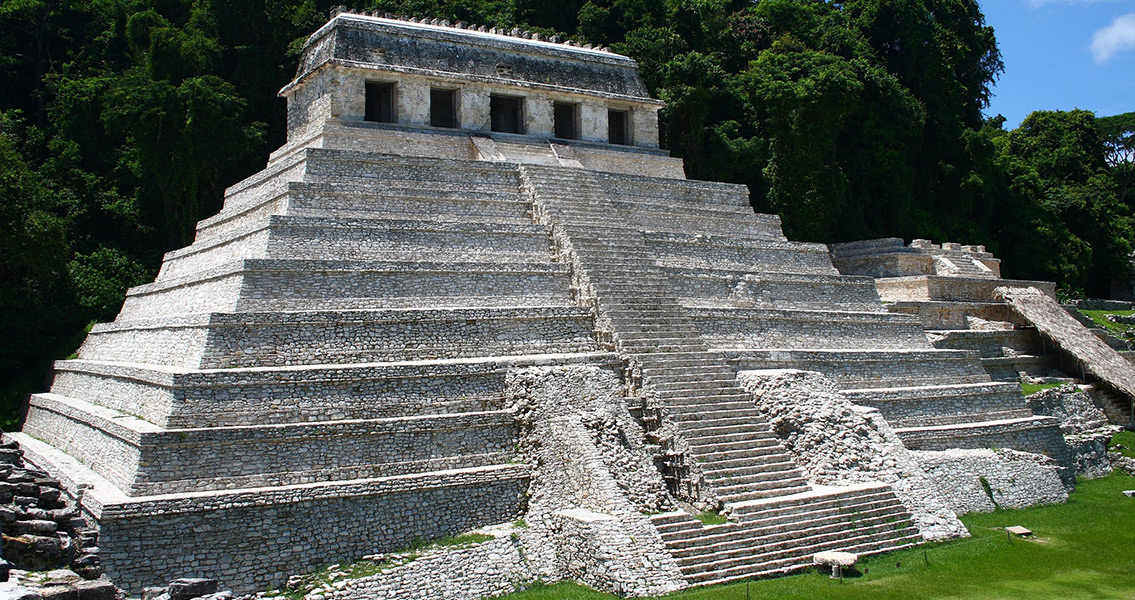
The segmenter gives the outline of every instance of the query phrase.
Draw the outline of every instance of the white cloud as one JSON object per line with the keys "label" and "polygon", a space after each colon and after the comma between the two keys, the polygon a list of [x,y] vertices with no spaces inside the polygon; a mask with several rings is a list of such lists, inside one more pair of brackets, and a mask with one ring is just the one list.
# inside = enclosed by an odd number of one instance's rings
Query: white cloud
{"label": "white cloud", "polygon": [[1107,61],[1119,52],[1135,49],[1135,13],[1130,13],[1116,18],[1111,24],[1096,31],[1092,36],[1091,49],[1096,63],[1101,63]]}

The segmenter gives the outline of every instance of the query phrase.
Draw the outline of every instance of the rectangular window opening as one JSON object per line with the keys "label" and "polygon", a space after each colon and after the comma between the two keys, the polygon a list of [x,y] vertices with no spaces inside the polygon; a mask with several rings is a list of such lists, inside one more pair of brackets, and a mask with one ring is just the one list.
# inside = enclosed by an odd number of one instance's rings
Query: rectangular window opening
{"label": "rectangular window opening", "polygon": [[554,112],[554,137],[564,139],[579,139],[578,123],[579,105],[577,104],[555,102],[553,106]]}
{"label": "rectangular window opening", "polygon": [[456,90],[452,90],[432,88],[430,92],[430,125],[436,127],[453,128],[457,128],[456,95]]}
{"label": "rectangular window opening", "polygon": [[626,145],[630,144],[629,120],[629,112],[624,110],[612,110],[608,110],[608,137],[609,143],[613,144]]}
{"label": "rectangular window opening", "polygon": [[382,82],[365,82],[365,114],[364,119],[368,121],[386,123],[396,122],[394,84]]}
{"label": "rectangular window opening", "polygon": [[491,128],[492,132],[513,133],[520,134],[524,133],[523,120],[523,99],[519,97],[491,95],[490,100],[490,106]]}

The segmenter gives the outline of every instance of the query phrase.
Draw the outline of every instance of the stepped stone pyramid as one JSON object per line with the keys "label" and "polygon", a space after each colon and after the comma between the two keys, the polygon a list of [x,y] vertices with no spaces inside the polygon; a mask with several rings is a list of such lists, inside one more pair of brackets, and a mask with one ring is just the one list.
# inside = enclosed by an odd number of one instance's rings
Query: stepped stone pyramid
{"label": "stepped stone pyramid", "polygon": [[519,424],[507,390],[510,374],[532,367],[595,368],[619,375],[625,407],[650,439],[659,478],[674,499],[723,510],[730,521],[705,527],[678,504],[649,518],[649,532],[674,560],[678,587],[789,571],[807,566],[819,551],[881,552],[922,541],[908,509],[884,482],[836,488],[810,485],[735,376],[739,370],[794,368],[826,373],[859,402],[879,408],[911,448],[997,446],[1060,454],[1053,419],[1025,417],[1002,407],[1011,386],[991,382],[973,351],[934,349],[916,317],[886,311],[870,277],[840,275],[823,245],[786,241],[776,216],[753,214],[745,186],[685,180],[681,163],[657,148],[657,101],[649,98],[633,61],[601,49],[556,43],[525,33],[339,12],[308,40],[296,79],[280,92],[288,101],[289,142],[271,155],[267,169],[228,189],[221,213],[199,223],[194,244],[167,254],[156,282],[131,289],[116,322],[95,326],[75,360],[59,361],[50,393],[34,395],[20,440],[29,459],[59,477],[80,497],[84,516],[98,524],[105,570],[129,591],[181,576],[215,576],[239,592],[279,585],[287,575],[523,516],[536,465],[518,459]]}

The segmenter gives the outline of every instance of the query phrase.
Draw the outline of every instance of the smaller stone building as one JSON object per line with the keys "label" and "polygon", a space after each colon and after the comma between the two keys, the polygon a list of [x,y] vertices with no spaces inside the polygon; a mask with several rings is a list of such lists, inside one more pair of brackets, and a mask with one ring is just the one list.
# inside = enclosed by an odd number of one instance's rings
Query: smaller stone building
{"label": "smaller stone building", "polygon": [[[633,60],[600,48],[555,42],[522,30],[502,31],[446,21],[402,21],[364,14],[340,13],[310,38],[295,79],[279,93],[288,99],[288,142],[274,157],[303,146],[461,159],[487,159],[513,162],[563,164],[600,170],[683,178],[682,163],[659,150],[657,113],[664,103],[650,97]],[[554,154],[533,155],[520,146],[535,139],[561,142]]]}

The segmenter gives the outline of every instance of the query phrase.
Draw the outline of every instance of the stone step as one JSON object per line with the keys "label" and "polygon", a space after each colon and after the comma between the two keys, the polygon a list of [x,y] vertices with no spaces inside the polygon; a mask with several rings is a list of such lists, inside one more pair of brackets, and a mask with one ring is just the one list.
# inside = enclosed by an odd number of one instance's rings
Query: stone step
{"label": "stone step", "polygon": [[682,413],[670,412],[671,419],[680,424],[683,430],[691,432],[711,428],[738,426],[743,425],[747,426],[752,424],[761,414],[754,409],[750,415],[738,414],[734,411],[708,412],[696,412]]}
{"label": "stone step", "polygon": [[900,502],[889,487],[884,484],[867,484],[871,487],[859,486],[848,491],[829,492],[830,488],[818,488],[799,497],[789,497],[766,501],[730,504],[730,516],[744,523],[751,523],[757,526],[764,524],[777,524],[799,519],[801,515],[830,511],[854,512],[858,507],[884,505],[902,507]]}
{"label": "stone step", "polygon": [[425,157],[413,157],[341,150],[311,148],[306,151],[306,167],[303,181],[360,185],[372,181],[382,185],[435,187],[449,185],[456,189],[488,185],[519,190],[519,173],[513,165],[483,161]]}
{"label": "stone step", "polygon": [[430,221],[475,221],[519,224],[532,222],[531,203],[514,188],[495,186],[472,187],[466,186],[459,190],[431,186],[397,187],[390,185],[353,186],[291,181],[281,193],[255,205],[236,210],[225,209],[215,216],[198,223],[196,240],[200,242],[215,238],[249,223],[265,219],[270,214],[284,214],[297,216],[347,218],[413,218]]}
{"label": "stone step", "polygon": [[699,349],[704,348],[704,345],[698,341],[682,339],[661,339],[659,340],[633,340],[619,344],[620,351],[629,352],[634,352],[652,348],[661,351],[668,351],[694,349]]}
{"label": "stone step", "polygon": [[787,488],[792,487],[807,486],[801,473],[789,462],[787,467],[779,471],[770,471],[735,477],[726,477],[711,479],[707,476],[707,480],[713,487],[723,502],[730,502],[735,501],[732,495],[757,492],[776,492],[780,495],[786,495],[792,492],[781,492]]}
{"label": "stone step", "polygon": [[182,278],[166,279],[130,289],[117,321],[124,322],[137,318],[205,312],[401,308],[428,306],[468,307],[538,305],[571,305],[570,275],[565,265],[553,263],[513,263],[369,261],[337,261],[246,259]]}
{"label": "stone step", "polygon": [[1022,354],[1037,355],[1046,354],[1046,344],[1034,328],[984,331],[976,330],[929,330],[925,333],[931,340],[935,348],[977,351],[982,357],[1012,356]]}
{"label": "stone step", "polygon": [[789,547],[771,551],[749,558],[742,558],[715,565],[706,565],[702,568],[683,573],[693,585],[715,585],[739,579],[756,577],[763,574],[783,574],[789,571],[812,567],[812,555],[825,550],[836,550],[851,551],[862,554],[901,549],[922,542],[917,534],[901,531],[890,534],[875,534],[871,528],[853,529],[858,535],[847,536],[849,532],[838,534],[817,535],[813,538],[794,539]]}
{"label": "stone step", "polygon": [[[782,456],[784,451],[782,447],[775,443],[778,440],[768,439],[763,441],[768,445],[755,445],[741,449],[716,452],[710,451],[699,452],[698,456],[703,462],[702,466],[703,472],[707,469],[723,469],[743,467],[764,462],[769,457],[775,457]],[[699,450],[707,448],[703,446]]]}
{"label": "stone step", "polygon": [[707,461],[702,467],[702,471],[707,478],[717,482],[721,482],[731,478],[774,472],[790,471],[796,468],[795,463],[788,461],[771,462],[763,460],[758,460],[754,457],[746,460],[718,461]]}
{"label": "stone step", "polygon": [[[695,585],[703,587],[722,585],[747,580],[783,576],[787,574],[806,570],[813,567],[811,554],[799,557],[791,557],[781,561],[770,561],[766,563],[758,570],[743,570],[727,575],[712,574],[707,577],[700,577]],[[918,536],[908,536],[891,540],[886,540],[879,542],[871,540],[843,549],[855,552],[861,556],[895,551],[905,549],[922,543]],[[813,554],[829,547],[825,545],[818,545],[813,547]]]}
{"label": "stone step", "polygon": [[648,248],[655,253],[657,263],[663,267],[692,269],[721,268],[759,272],[839,275],[831,264],[825,245],[734,238],[721,236],[682,235],[677,233],[647,233],[645,237]]}
{"label": "stone step", "polygon": [[506,374],[511,370],[533,366],[556,365],[594,366],[614,370],[621,367],[617,355],[606,353],[551,354],[384,363],[200,370],[149,365],[78,360],[56,361],[52,392],[77,398],[144,419],[159,426],[170,428],[216,427],[385,418],[499,410],[507,408],[504,396]]}
{"label": "stone step", "polygon": [[945,450],[951,448],[973,449],[990,448],[1006,448],[1048,455],[1063,463],[1068,460],[1068,449],[1061,434],[1057,418],[1043,416],[1027,417],[953,424],[895,428],[895,432],[908,448],[914,450]]}
{"label": "stone step", "polygon": [[735,413],[748,415],[757,414],[752,412],[755,408],[750,396],[742,393],[728,394],[707,394],[703,393],[661,398],[668,409],[677,414],[686,414],[697,415],[725,411],[731,414]]}
{"label": "stone step", "polygon": [[765,449],[772,448],[779,452],[783,452],[779,439],[771,434],[759,436],[748,435],[707,437],[696,440],[687,439],[691,449],[697,456],[709,461],[716,456],[727,457],[746,454],[750,452],[757,454],[763,453]]}
{"label": "stone step", "polygon": [[532,307],[509,308],[393,309],[362,311],[332,311],[265,313],[217,313],[96,325],[79,351],[80,358],[121,362],[143,362],[193,368],[223,368],[263,366],[308,365],[557,353],[591,352],[597,350],[590,309],[574,307]]}
{"label": "stone step", "polygon": [[819,372],[832,378],[841,390],[888,387],[900,384],[905,386],[986,383],[990,381],[988,373],[975,361],[976,355],[969,351],[947,350],[893,350],[853,349],[768,349],[723,350],[729,361],[737,370],[799,369]]}
{"label": "stone step", "polygon": [[765,486],[750,485],[746,486],[741,486],[736,490],[722,492],[718,489],[717,498],[726,503],[733,503],[761,499],[774,498],[803,492],[810,489],[802,479],[798,479],[798,484],[779,482]]}
{"label": "stone step", "polygon": [[1010,383],[984,383],[947,386],[935,386],[850,390],[844,394],[854,403],[877,408],[893,427],[904,427],[924,425],[944,425],[986,420],[996,420],[1031,416],[1031,411],[1021,395],[1019,385]]}
{"label": "stone step", "polygon": [[259,229],[240,232],[166,253],[159,278],[175,278],[217,267],[232,261],[233,257],[308,260],[476,261],[480,259],[545,262],[551,259],[551,242],[547,229],[537,225],[423,222],[414,220],[309,218],[274,215],[268,218]]}
{"label": "stone step", "polygon": [[884,312],[888,309],[880,303],[872,278],[815,274],[778,273],[709,268],[695,269],[676,267],[661,267],[669,281],[669,287],[685,306],[759,306],[819,310],[853,310],[859,312]]}
{"label": "stone step", "polygon": [[518,429],[512,411],[501,411],[381,419],[216,428],[163,429],[136,417],[76,399],[48,393],[33,396],[24,432],[48,443],[79,460],[132,496],[286,485],[324,481],[351,480],[504,463],[512,456]]}
{"label": "stone step", "polygon": [[703,431],[693,435],[683,431],[685,439],[698,454],[706,454],[706,450],[721,449],[719,450],[736,449],[725,447],[732,444],[750,442],[757,445],[761,440],[771,440],[779,442],[767,429],[767,425],[764,429],[754,426],[748,431],[716,432]]}
{"label": "stone step", "polygon": [[[660,390],[688,389],[698,387],[705,388],[736,387],[736,375],[727,369],[715,367],[691,367],[671,372],[657,371],[646,377],[652,386]],[[696,385],[698,384],[714,384],[712,385]]]}
{"label": "stone step", "polygon": [[723,560],[756,554],[776,548],[777,543],[797,537],[809,537],[834,533],[851,528],[866,529],[905,521],[909,527],[909,519],[901,516],[903,512],[900,504],[897,508],[893,505],[876,509],[829,511],[799,515],[799,519],[776,525],[765,525],[759,526],[749,523],[736,526],[725,525],[722,529],[732,529],[729,533],[710,534],[699,537],[686,537],[676,540],[663,536],[672,554],[679,562],[680,566],[689,567],[693,570],[701,566],[708,566]]}
{"label": "stone step", "polygon": [[717,348],[791,348],[814,349],[856,349],[870,347],[882,350],[895,349],[931,349],[919,323],[912,317],[887,313],[867,313],[836,311],[791,310],[756,308],[686,308],[686,314],[691,323],[695,324],[708,344]]}

